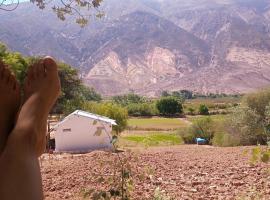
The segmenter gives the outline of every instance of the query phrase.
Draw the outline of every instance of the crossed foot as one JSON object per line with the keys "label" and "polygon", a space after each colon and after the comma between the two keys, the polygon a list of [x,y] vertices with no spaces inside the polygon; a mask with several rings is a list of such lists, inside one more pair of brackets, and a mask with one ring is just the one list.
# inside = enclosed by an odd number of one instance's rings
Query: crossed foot
{"label": "crossed foot", "polygon": [[47,118],[50,110],[54,104],[60,92],[60,83],[58,75],[57,66],[54,59],[47,57],[30,67],[24,85],[24,97],[21,101],[20,94],[20,87],[14,76],[4,64],[0,61],[0,178],[0,199],[31,199],[42,199],[42,190],[39,166],[37,158],[43,153],[46,143],[46,136]]}

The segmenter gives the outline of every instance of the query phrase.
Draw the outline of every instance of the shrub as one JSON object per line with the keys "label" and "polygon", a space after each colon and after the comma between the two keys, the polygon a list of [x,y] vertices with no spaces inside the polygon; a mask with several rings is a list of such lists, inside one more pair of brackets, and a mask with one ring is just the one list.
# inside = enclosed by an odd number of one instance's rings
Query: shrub
{"label": "shrub", "polygon": [[196,142],[195,143],[195,139],[194,135],[193,135],[189,133],[182,135],[182,138],[185,144],[195,144]]}
{"label": "shrub", "polygon": [[182,104],[181,104],[173,97],[164,97],[157,101],[156,106],[156,107],[161,115],[166,115],[166,116],[170,115],[181,114],[183,109]]}
{"label": "shrub", "polygon": [[235,108],[231,116],[230,127],[230,133],[234,135],[240,135],[240,141],[242,145],[250,145],[263,144],[263,145],[267,144],[267,139],[270,135],[270,94],[270,89],[266,89],[245,96],[240,107]]}
{"label": "shrub", "polygon": [[142,97],[136,94],[132,93],[128,94],[119,96],[114,96],[112,99],[114,103],[119,104],[123,106],[128,106],[130,104],[135,104],[144,103],[145,101],[144,97]]}
{"label": "shrub", "polygon": [[219,133],[215,133],[213,138],[212,143],[214,146],[225,147],[236,146],[240,145],[240,139],[236,137],[234,137],[231,135],[227,133],[221,132],[217,132]]}
{"label": "shrub", "polygon": [[151,116],[158,115],[159,113],[155,105],[156,104],[150,103],[144,103],[142,104],[130,104],[127,106],[128,114],[131,116]]}
{"label": "shrub", "polygon": [[200,104],[199,110],[199,114],[202,115],[209,115],[209,110],[207,106],[203,104],[201,106]]}
{"label": "shrub", "polygon": [[193,115],[195,114],[195,109],[191,107],[188,108],[188,113],[186,114]]}
{"label": "shrub", "polygon": [[191,126],[188,131],[189,135],[188,133],[187,139],[190,140],[192,136],[192,140],[195,140],[195,138],[202,138],[206,139],[210,144],[214,136],[214,132],[215,132],[212,119],[209,117],[205,117],[207,118],[202,118],[195,120]]}

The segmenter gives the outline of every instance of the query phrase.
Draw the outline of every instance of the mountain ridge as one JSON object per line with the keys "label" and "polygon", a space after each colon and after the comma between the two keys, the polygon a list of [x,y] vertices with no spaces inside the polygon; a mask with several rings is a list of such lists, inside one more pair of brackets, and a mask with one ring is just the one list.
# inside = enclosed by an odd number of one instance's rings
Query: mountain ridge
{"label": "mountain ridge", "polygon": [[152,0],[112,0],[103,4],[101,8],[108,15],[99,21],[92,21],[86,28],[82,29],[74,23],[74,17],[67,18],[65,22],[58,20],[54,14],[48,10],[39,10],[29,3],[23,3],[17,11],[10,13],[0,12],[1,21],[0,40],[7,44],[12,50],[18,51],[25,55],[51,55],[62,61],[69,63],[79,69],[86,84],[95,88],[104,95],[112,95],[133,92],[149,96],[157,96],[164,90],[175,90],[186,89],[201,93],[245,93],[270,85],[270,80],[266,77],[270,76],[270,3],[266,0],[225,0],[221,1],[211,0],[191,1],[181,0],[156,1]]}

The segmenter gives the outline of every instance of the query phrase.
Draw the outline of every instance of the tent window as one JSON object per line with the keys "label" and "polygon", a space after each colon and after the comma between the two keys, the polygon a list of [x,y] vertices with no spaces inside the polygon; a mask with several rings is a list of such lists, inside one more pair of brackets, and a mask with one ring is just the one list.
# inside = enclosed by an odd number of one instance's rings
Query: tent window
{"label": "tent window", "polygon": [[71,128],[67,129],[63,129],[63,132],[71,132]]}

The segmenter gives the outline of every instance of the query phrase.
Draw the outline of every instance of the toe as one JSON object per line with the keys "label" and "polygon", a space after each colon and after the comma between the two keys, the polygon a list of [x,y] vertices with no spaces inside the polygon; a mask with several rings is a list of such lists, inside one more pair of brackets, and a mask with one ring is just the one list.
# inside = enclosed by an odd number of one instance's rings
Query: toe
{"label": "toe", "polygon": [[32,80],[33,80],[35,75],[34,74],[34,65],[30,65],[32,66],[29,66],[27,74],[27,80],[28,82]]}
{"label": "toe", "polygon": [[40,78],[42,76],[46,76],[46,73],[44,61],[42,58],[38,63],[38,71]]}
{"label": "toe", "polygon": [[4,81],[4,82],[8,84],[9,82],[10,77],[10,73],[9,69],[5,68],[4,67],[2,74],[2,78]]}
{"label": "toe", "polygon": [[33,79],[37,79],[39,76],[39,64],[37,63],[36,62],[33,66]]}
{"label": "toe", "polygon": [[54,59],[50,57],[46,57],[43,59],[46,72],[47,73],[53,73],[57,71],[57,65]]}

